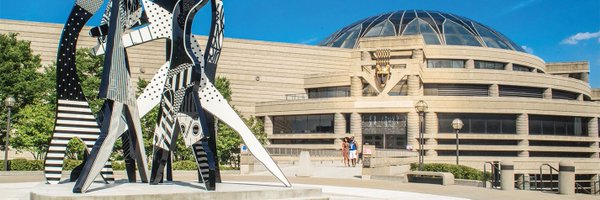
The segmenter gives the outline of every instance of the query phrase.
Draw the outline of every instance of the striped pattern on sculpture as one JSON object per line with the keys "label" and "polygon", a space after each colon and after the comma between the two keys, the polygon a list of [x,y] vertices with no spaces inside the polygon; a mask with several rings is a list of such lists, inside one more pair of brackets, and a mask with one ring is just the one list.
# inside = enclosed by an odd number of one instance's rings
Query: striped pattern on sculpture
{"label": "striped pattern on sculpture", "polygon": [[[72,138],[78,138],[85,144],[88,152],[91,150],[100,133],[100,130],[95,118],[90,109],[87,102],[82,101],[58,100],[56,123],[52,139],[51,140],[45,162],[44,174],[48,183],[53,184],[60,182],[67,145]],[[106,182],[110,182],[114,181],[112,168],[110,162],[107,162],[101,173],[102,176]]]}

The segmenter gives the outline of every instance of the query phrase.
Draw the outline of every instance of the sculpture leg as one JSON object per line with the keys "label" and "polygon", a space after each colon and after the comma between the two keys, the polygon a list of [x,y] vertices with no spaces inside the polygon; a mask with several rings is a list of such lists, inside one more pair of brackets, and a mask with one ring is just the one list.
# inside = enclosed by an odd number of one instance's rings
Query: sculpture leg
{"label": "sculpture leg", "polygon": [[97,140],[77,181],[73,189],[74,193],[85,193],[89,187],[100,172],[109,158],[117,138],[120,136],[121,132],[119,132],[118,128],[121,121],[120,119],[124,104],[110,100],[106,100],[104,105],[106,109],[103,109],[104,115],[104,119],[102,124],[100,136]]}
{"label": "sculpture leg", "polygon": [[232,108],[217,91],[217,89],[210,82],[206,82],[206,86],[200,92],[200,96],[207,96],[199,100],[202,102],[202,108],[214,115],[228,125],[238,133],[252,154],[256,157],[258,161],[264,164],[266,168],[286,186],[290,187],[291,185],[289,181],[282,171],[271,157],[248,127]]}
{"label": "sculpture leg", "polygon": [[133,149],[133,153],[132,157],[136,160],[137,168],[140,176],[140,180],[144,183],[148,183],[148,166],[147,162],[146,155],[141,128],[140,118],[138,113],[137,106],[125,106],[125,116],[128,123],[129,131],[128,130],[131,143],[130,145]]}
{"label": "sculpture leg", "polygon": [[166,181],[173,181],[173,172],[172,168],[173,160],[173,156],[172,152],[170,152],[168,157],[168,161],[166,167]]}
{"label": "sculpture leg", "polygon": [[44,173],[46,180],[49,184],[55,184],[59,183],[61,178],[62,172],[62,168],[64,161],[67,145],[70,139],[61,139],[57,137],[53,137],[49,145],[49,149],[47,152],[45,161],[44,166]]}
{"label": "sculpture leg", "polygon": [[208,159],[209,168],[208,177],[208,181],[205,180],[205,185],[206,189],[210,191],[214,191],[216,189],[215,170],[215,166],[216,164],[214,159],[211,159],[214,157],[213,153],[210,149],[209,144],[210,138],[205,139],[207,140],[202,140],[202,145],[206,150],[207,157]]}
{"label": "sculpture leg", "polygon": [[121,135],[123,150],[125,167],[129,183],[136,182],[135,163],[135,161],[132,156],[134,153],[133,154],[134,149],[130,146],[131,140],[130,142],[129,131],[126,131],[125,133]]}
{"label": "sculpture leg", "polygon": [[165,171],[165,167],[169,161],[169,157],[172,151],[176,151],[176,143],[180,130],[178,122],[175,122],[174,130],[171,138],[171,142],[168,150],[155,146],[153,147],[155,148],[154,153],[154,157],[152,165],[150,184],[155,185],[162,182]]}
{"label": "sculpture leg", "polygon": [[[56,184],[60,181],[64,162],[67,145],[72,138],[77,138],[83,142],[86,146],[86,154],[91,150],[100,133],[100,129],[96,120],[89,107],[88,102],[82,101],[58,100],[57,112],[56,117],[56,122],[53,135],[46,156],[44,167],[45,167],[44,172],[47,182],[51,184]],[[106,183],[114,181],[111,163],[107,162],[101,174]],[[72,181],[76,180],[78,176],[75,174],[71,180]]]}
{"label": "sculpture leg", "polygon": [[191,147],[194,153],[195,158],[198,168],[198,182],[200,183],[204,183],[208,181],[209,171],[209,167],[208,158],[201,141],[197,141],[199,142],[194,143]]}
{"label": "sculpture leg", "polygon": [[[209,130],[209,135],[216,136],[216,134],[218,127],[217,121],[215,117],[209,113],[205,112],[207,123],[208,126],[209,124],[208,132]],[[212,152],[214,152],[212,158],[216,162],[214,163],[219,163],[219,161],[216,153],[217,151],[216,141],[216,137],[210,137],[209,140],[209,146]],[[221,178],[219,165],[217,164],[215,166],[215,171],[214,175],[216,184],[217,183],[221,183]]]}
{"label": "sculpture leg", "polygon": [[[205,179],[205,185],[207,190],[215,191],[215,185],[216,187],[215,171],[217,163],[216,163],[214,158],[217,157],[212,153],[215,151],[212,151],[209,142],[213,141],[214,135],[211,135],[208,129],[209,125],[207,123],[207,118],[201,105],[199,96],[197,91],[192,93],[193,96],[200,123],[201,128],[203,133],[205,133],[205,137],[201,141],[202,146],[204,151],[205,151],[208,162],[208,180]],[[215,145],[216,147],[216,142]]]}

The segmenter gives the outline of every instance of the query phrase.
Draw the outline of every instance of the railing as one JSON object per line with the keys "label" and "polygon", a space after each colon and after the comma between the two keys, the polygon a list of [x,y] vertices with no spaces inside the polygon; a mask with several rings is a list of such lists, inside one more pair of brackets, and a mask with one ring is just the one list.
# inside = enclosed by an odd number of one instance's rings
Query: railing
{"label": "railing", "polygon": [[[536,180],[536,190],[543,190],[543,177],[544,173],[543,172],[543,168],[544,166],[548,166],[550,173],[550,190],[553,191],[554,189],[554,182],[553,171],[559,172],[560,171],[549,164],[547,163],[543,163],[545,164],[540,165],[539,170],[539,179],[540,180]],[[536,178],[537,179],[537,175]]]}
{"label": "railing", "polygon": [[287,101],[288,100],[301,100],[308,99],[308,95],[305,93],[299,93],[297,94],[286,94],[285,96]]}
{"label": "railing", "polygon": [[372,68],[372,66],[370,65],[364,65],[362,66],[361,67],[361,71],[366,72],[369,74],[371,74],[371,70],[368,68]]}
{"label": "railing", "polygon": [[587,194],[592,194],[592,191],[589,190],[584,187],[578,183],[577,182],[575,183],[576,189],[577,190],[578,190],[582,191]]}
{"label": "railing", "polygon": [[483,187],[487,189],[487,185],[488,177],[486,176],[487,172],[487,165],[488,163],[491,167],[490,166],[490,171],[492,175],[491,179],[492,177],[491,184],[492,182],[491,188],[493,188],[498,187],[500,182],[499,179],[499,174],[500,173],[494,173],[496,169],[499,172],[501,172],[500,171],[499,167],[492,162],[488,162],[490,161],[484,163],[483,180]]}
{"label": "railing", "polygon": [[595,195],[600,194],[600,190],[598,189],[600,186],[600,180],[596,181],[592,181],[591,183],[592,187],[592,192],[591,194]]}
{"label": "railing", "polygon": [[296,148],[274,147],[267,147],[266,149],[269,153],[270,155],[277,156],[299,156],[301,151],[308,151],[311,157],[342,157],[341,152],[340,150],[328,149],[314,149]]}

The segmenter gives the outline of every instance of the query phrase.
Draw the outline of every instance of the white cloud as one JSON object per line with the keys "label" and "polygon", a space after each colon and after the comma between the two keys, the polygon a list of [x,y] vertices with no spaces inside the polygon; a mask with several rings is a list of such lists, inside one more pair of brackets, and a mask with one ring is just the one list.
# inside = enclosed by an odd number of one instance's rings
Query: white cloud
{"label": "white cloud", "polygon": [[314,38],[310,38],[299,42],[299,43],[304,44],[311,44],[319,40],[319,38],[317,37],[312,37]]}
{"label": "white cloud", "polygon": [[517,4],[510,7],[502,12],[501,11],[501,15],[504,15],[515,11],[533,4],[537,2],[539,0],[524,0],[526,1],[522,1]]}
{"label": "white cloud", "polygon": [[523,49],[528,53],[533,54],[534,52],[533,48],[523,45],[520,47]]}
{"label": "white cloud", "polygon": [[563,40],[562,40],[561,44],[568,44],[573,45],[578,44],[579,41],[587,40],[597,38],[599,39],[597,40],[600,44],[600,31],[598,31],[593,33],[587,32],[578,33],[567,38]]}

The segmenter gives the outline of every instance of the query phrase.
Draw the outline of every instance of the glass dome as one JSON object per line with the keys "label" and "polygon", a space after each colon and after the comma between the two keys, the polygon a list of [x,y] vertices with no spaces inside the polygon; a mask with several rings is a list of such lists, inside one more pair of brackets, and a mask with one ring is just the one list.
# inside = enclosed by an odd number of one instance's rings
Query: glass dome
{"label": "glass dome", "polygon": [[452,14],[435,11],[413,10],[402,10],[369,17],[354,23],[339,30],[320,43],[319,46],[325,46],[347,48],[356,48],[359,38],[412,35],[422,35],[426,44],[439,45],[452,45],[475,46],[505,49],[525,52],[521,47],[500,33],[484,25],[469,19]]}

